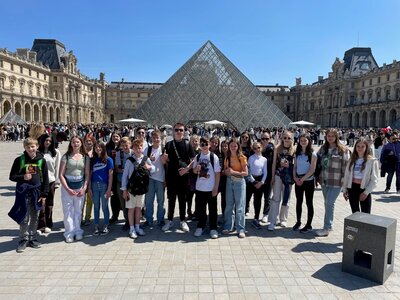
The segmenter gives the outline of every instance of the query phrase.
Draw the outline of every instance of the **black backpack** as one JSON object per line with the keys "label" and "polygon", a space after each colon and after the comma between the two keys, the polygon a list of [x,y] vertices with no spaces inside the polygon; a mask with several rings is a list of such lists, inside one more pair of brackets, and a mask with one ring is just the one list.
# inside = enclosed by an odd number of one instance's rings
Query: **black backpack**
{"label": "black backpack", "polygon": [[130,160],[134,166],[134,170],[129,179],[128,188],[129,193],[133,195],[134,196],[146,194],[148,192],[150,171],[145,168],[145,164],[148,158],[147,156],[144,156],[140,164],[132,157],[129,157],[128,160]]}

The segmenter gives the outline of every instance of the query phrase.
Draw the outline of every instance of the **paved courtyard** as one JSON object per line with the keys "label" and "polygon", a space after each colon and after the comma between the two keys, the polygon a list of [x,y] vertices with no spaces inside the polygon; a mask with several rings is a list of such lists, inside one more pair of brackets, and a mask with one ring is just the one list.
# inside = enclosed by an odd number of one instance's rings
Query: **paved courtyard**
{"label": "paved courtyard", "polygon": [[[86,227],[83,241],[66,244],[63,238],[62,210],[59,190],[56,194],[54,213],[55,227],[53,232],[39,238],[43,244],[41,249],[28,248],[24,253],[18,254],[15,250],[18,240],[18,225],[6,215],[14,202],[14,183],[7,180],[13,159],[23,151],[22,143],[1,143],[0,148],[0,299],[202,299],[370,299],[400,299],[399,251],[395,252],[395,271],[383,285],[345,273],[341,272],[343,229],[343,219],[351,213],[350,206],[340,196],[336,203],[334,230],[328,237],[318,238],[311,234],[301,234],[288,228],[279,228],[273,232],[267,231],[264,224],[262,231],[251,228],[251,215],[247,220],[247,238],[239,239],[236,235],[224,236],[212,241],[206,234],[201,238],[194,238],[195,222],[188,223],[192,233],[183,233],[177,228],[165,234],[159,228],[147,229],[147,235],[132,241],[122,229],[122,224],[112,226],[110,234],[106,236],[92,236],[93,225]],[[400,215],[400,194],[383,194],[385,179],[381,179],[373,197],[372,213],[398,219]],[[318,188],[314,198],[315,214],[313,228],[321,228],[324,214],[322,193]],[[295,222],[295,200],[292,196],[288,222],[291,227]],[[400,233],[397,229],[397,251],[400,244]],[[303,223],[306,216],[305,203],[303,213]],[[61,149],[64,153],[67,145],[63,144]]]}

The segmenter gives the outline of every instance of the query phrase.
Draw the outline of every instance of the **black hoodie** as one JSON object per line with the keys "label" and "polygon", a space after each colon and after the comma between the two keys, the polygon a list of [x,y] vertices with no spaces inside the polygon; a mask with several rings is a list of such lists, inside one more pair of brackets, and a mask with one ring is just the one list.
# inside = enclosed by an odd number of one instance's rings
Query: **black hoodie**
{"label": "black hoodie", "polygon": [[[35,158],[31,159],[29,155],[24,151],[23,155],[25,160],[25,167],[21,169],[21,155],[15,159],[10,172],[9,178],[10,180],[19,184],[25,183],[31,185],[37,185],[41,183],[40,189],[41,193],[40,197],[46,197],[49,191],[49,182],[47,165],[42,154],[40,152],[36,152]],[[27,170],[31,172],[32,176],[32,180],[26,181],[23,176],[27,173]],[[43,159],[41,166],[41,171],[38,166],[39,159]]]}

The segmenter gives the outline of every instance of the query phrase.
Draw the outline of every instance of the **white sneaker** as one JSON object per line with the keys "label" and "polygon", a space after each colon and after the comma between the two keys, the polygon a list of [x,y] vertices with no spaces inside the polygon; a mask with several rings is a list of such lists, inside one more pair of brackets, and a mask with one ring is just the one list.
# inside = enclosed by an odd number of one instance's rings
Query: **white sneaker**
{"label": "white sneaker", "polygon": [[73,243],[74,242],[74,238],[73,237],[69,237],[65,239],[66,243]]}
{"label": "white sneaker", "polygon": [[51,231],[52,230],[48,227],[45,227],[44,229],[44,233],[50,233]]}
{"label": "white sneaker", "polygon": [[146,234],[142,228],[137,229],[139,230],[135,230],[137,234],[137,235],[141,236],[145,236]]}
{"label": "white sneaker", "polygon": [[315,233],[316,235],[320,237],[324,237],[328,236],[331,230],[325,229],[318,229],[320,230],[316,230]]}
{"label": "white sneaker", "polygon": [[37,230],[37,235],[42,235],[42,231],[41,230]]}
{"label": "white sneaker", "polygon": [[287,222],[285,221],[281,221],[280,223],[280,227],[285,227],[283,228],[287,227]]}
{"label": "white sneaker", "polygon": [[186,222],[185,221],[181,221],[180,224],[180,228],[181,226],[182,231],[187,232],[189,232],[189,228]]}
{"label": "white sneaker", "polygon": [[201,228],[196,228],[194,235],[196,237],[200,237],[203,233],[203,229]]}
{"label": "white sneaker", "polygon": [[134,229],[129,232],[129,237],[132,239],[136,239],[137,237],[136,231]]}
{"label": "white sneaker", "polygon": [[218,234],[217,230],[211,230],[210,233],[210,237],[213,239],[217,239],[218,238]]}
{"label": "white sneaker", "polygon": [[167,220],[165,224],[162,228],[162,232],[163,230],[164,232],[169,230],[169,229],[173,227],[173,221]]}
{"label": "white sneaker", "polygon": [[275,227],[275,224],[270,223],[267,228],[268,231],[274,231]]}
{"label": "white sneaker", "polygon": [[262,223],[267,223],[268,221],[268,215],[264,215],[262,219],[261,220]]}

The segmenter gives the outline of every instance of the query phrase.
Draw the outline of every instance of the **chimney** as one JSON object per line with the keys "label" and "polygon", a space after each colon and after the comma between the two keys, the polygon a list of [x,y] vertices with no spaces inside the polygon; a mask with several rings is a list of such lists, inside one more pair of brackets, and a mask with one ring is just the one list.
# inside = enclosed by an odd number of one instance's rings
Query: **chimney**
{"label": "chimney", "polygon": [[34,51],[29,51],[28,53],[29,59],[33,61],[34,62],[36,62],[37,53]]}
{"label": "chimney", "polygon": [[29,49],[25,48],[21,48],[17,49],[17,56],[19,56],[19,57],[27,59],[28,57],[28,55]]}
{"label": "chimney", "polygon": [[321,82],[323,80],[323,76],[318,76],[318,82]]}

